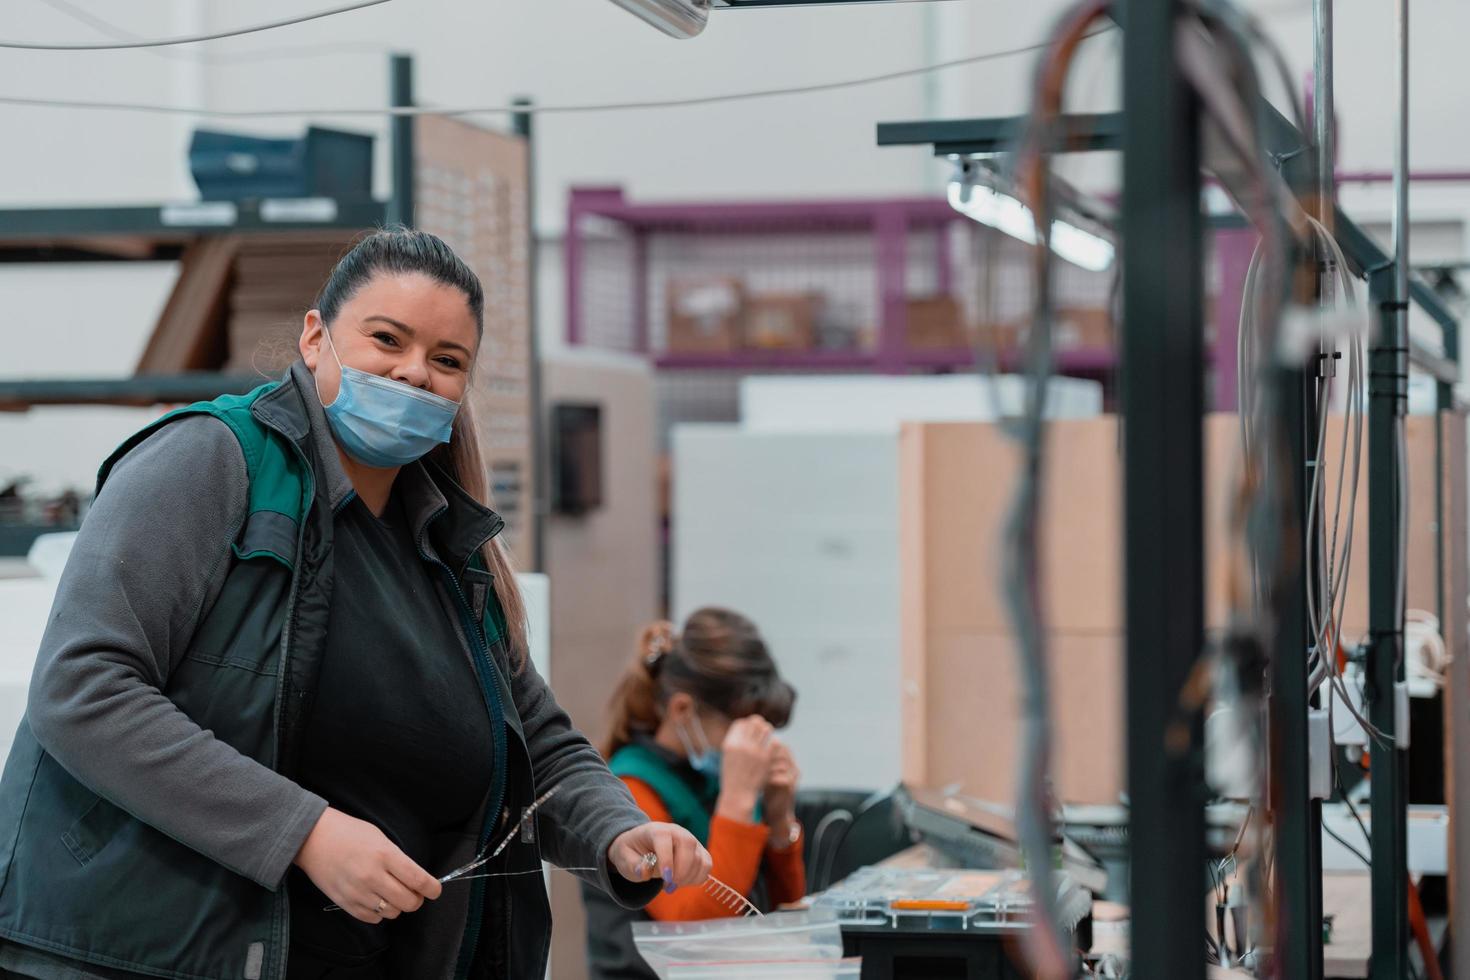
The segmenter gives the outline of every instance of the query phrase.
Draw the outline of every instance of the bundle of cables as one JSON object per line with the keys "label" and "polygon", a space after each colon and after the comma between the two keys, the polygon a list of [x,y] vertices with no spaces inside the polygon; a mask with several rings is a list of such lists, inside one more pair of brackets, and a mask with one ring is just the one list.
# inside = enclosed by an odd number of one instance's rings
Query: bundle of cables
{"label": "bundle of cables", "polygon": [[[1345,277],[1346,264],[1330,235],[1304,214],[1264,148],[1259,118],[1265,103],[1252,52],[1259,47],[1269,51],[1301,130],[1303,118],[1284,59],[1256,22],[1229,2],[1194,0],[1186,5],[1176,35],[1177,63],[1199,99],[1205,122],[1206,169],[1214,171],[1262,237],[1250,271],[1240,364],[1243,459],[1232,513],[1231,614],[1227,643],[1201,659],[1180,694],[1178,732],[1187,732],[1211,695],[1231,688],[1248,702],[1240,716],[1257,719],[1246,734],[1255,760],[1252,812],[1267,812],[1266,741],[1259,709],[1265,662],[1288,590],[1283,587],[1300,568],[1302,530],[1285,470],[1289,443],[1277,384],[1261,382],[1279,374],[1282,317],[1292,274],[1315,234]],[[1024,413],[1012,427],[1023,453],[1023,467],[1006,530],[1005,598],[1017,641],[1026,710],[1018,814],[1041,927],[1030,931],[1026,948],[1035,974],[1048,978],[1070,975],[1072,957],[1055,917],[1050,865],[1051,810],[1047,776],[1050,749],[1047,659],[1039,589],[1037,543],[1046,386],[1051,370],[1051,263],[1048,153],[1065,135],[1060,124],[1062,94],[1070,61],[1091,24],[1110,12],[1108,0],[1085,0],[1063,17],[1039,69],[1033,111],[1015,163],[1016,181],[1039,229],[1035,255],[1033,324],[1027,344],[1028,390]],[[1345,398],[1350,415],[1340,460],[1330,542],[1307,551],[1308,572],[1324,581],[1309,616],[1314,639],[1313,681],[1342,683],[1328,646],[1336,642],[1351,558],[1352,503],[1356,497],[1365,373],[1362,336],[1352,336],[1346,342]],[[1265,819],[1243,825],[1231,857],[1248,902],[1265,907],[1258,921],[1269,927],[1275,920],[1269,885],[1271,844]],[[1323,466],[1312,478],[1310,525],[1325,511]],[[1160,748],[1183,757],[1192,741],[1186,736]],[[1324,385],[1317,416],[1325,420],[1331,391]],[[1347,533],[1339,534],[1346,484]],[[1326,428],[1317,431],[1317,455],[1324,453]]]}
{"label": "bundle of cables", "polygon": [[[1316,430],[1312,449],[1314,462],[1308,495],[1307,538],[1304,549],[1306,575],[1315,585],[1307,590],[1308,616],[1312,640],[1309,650],[1309,689],[1314,692],[1327,682],[1337,695],[1328,705],[1341,704],[1374,739],[1387,738],[1360,713],[1347,689],[1340,668],[1341,629],[1346,605],[1360,477],[1366,395],[1366,318],[1357,310],[1355,285],[1340,245],[1320,221],[1307,217],[1317,242],[1340,286],[1346,315],[1335,319],[1341,329],[1318,331],[1323,369],[1316,400]],[[1240,427],[1242,455],[1249,459],[1256,450],[1256,413],[1248,409],[1259,401],[1258,380],[1271,353],[1263,348],[1255,315],[1262,302],[1260,291],[1261,248],[1257,249],[1247,269],[1238,335]],[[1326,491],[1331,467],[1327,451],[1330,420],[1336,403],[1341,405],[1342,422],[1329,526]],[[1253,602],[1262,604],[1258,581],[1254,575]],[[1343,375],[1328,367],[1339,361],[1346,361]]]}

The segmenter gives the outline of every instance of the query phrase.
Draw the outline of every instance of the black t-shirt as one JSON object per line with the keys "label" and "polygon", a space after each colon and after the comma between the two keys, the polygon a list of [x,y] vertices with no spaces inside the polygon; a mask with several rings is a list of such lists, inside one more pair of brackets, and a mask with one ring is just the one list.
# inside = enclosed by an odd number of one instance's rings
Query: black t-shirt
{"label": "black t-shirt", "polygon": [[[380,520],[355,496],[334,520],[334,584],[325,654],[316,694],[302,742],[298,780],[337,809],[378,826],[406,854],[435,876],[452,869],[437,867],[431,845],[436,834],[461,827],[476,812],[489,790],[494,757],[491,724],[475,671],[435,589],[435,577],[445,573],[422,559],[395,489]],[[352,966],[379,959],[398,930],[412,927],[413,915],[375,925],[362,923],[344,912],[323,912],[331,902],[294,866],[288,876],[291,904],[291,950],[329,962]]]}

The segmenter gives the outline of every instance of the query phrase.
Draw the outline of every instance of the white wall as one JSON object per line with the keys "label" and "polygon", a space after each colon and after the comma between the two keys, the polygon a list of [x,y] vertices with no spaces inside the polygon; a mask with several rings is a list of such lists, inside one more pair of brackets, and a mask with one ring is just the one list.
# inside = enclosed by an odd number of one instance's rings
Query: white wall
{"label": "white wall", "polygon": [[877,790],[896,784],[900,774],[898,522],[897,435],[870,433],[753,433],[735,426],[681,425],[674,429],[673,610],[677,623],[702,606],[725,606],[755,621],[783,675],[799,692],[792,723],[783,736],[791,744],[808,787]]}

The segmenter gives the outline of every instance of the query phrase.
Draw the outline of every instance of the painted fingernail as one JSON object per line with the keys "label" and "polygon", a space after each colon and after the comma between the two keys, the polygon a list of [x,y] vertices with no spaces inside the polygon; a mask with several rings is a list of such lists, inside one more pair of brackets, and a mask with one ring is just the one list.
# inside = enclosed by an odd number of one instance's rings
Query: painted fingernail
{"label": "painted fingernail", "polygon": [[677,888],[674,882],[671,870],[667,868],[663,870],[662,876],[665,886],[663,890],[665,894],[672,894]]}

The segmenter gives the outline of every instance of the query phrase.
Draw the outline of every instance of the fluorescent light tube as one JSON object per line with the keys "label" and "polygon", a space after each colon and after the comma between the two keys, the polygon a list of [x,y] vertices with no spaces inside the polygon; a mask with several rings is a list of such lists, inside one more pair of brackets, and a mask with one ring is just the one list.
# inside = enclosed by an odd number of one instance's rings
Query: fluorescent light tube
{"label": "fluorescent light tube", "polygon": [[[948,184],[948,202],[957,211],[976,221],[1030,245],[1037,244],[1037,231],[1032,213],[1020,200],[981,184],[955,179]],[[1051,246],[1057,256],[1079,267],[1093,271],[1106,271],[1115,260],[1115,246],[1108,240],[1067,222],[1057,220],[1052,223]]]}

